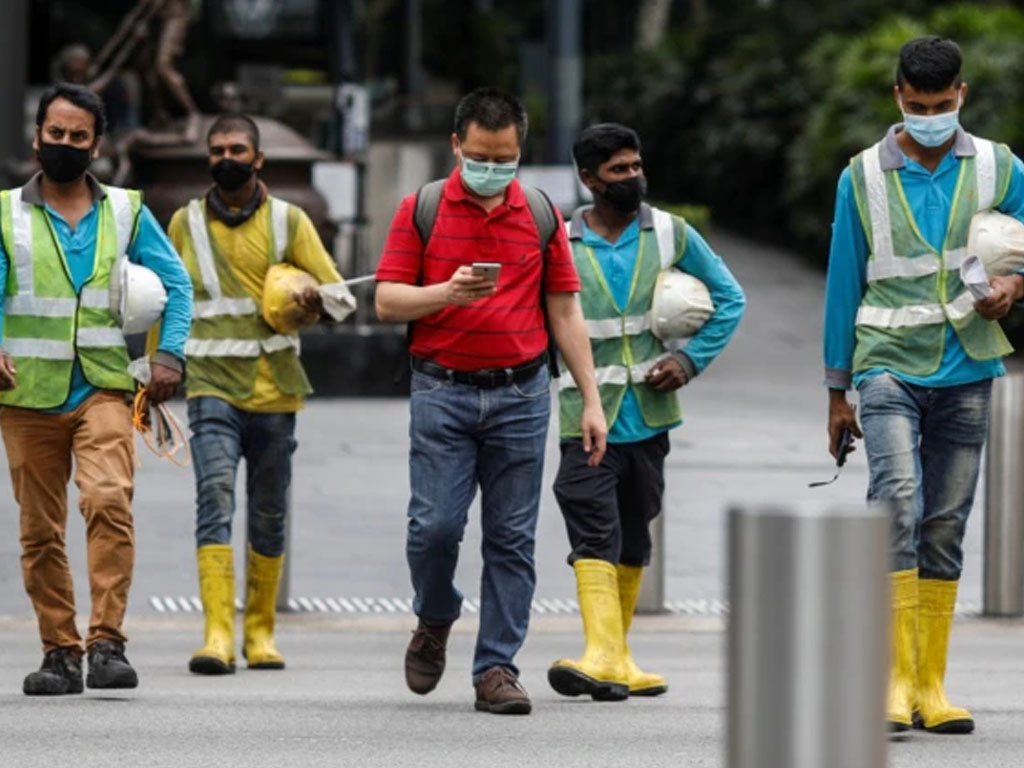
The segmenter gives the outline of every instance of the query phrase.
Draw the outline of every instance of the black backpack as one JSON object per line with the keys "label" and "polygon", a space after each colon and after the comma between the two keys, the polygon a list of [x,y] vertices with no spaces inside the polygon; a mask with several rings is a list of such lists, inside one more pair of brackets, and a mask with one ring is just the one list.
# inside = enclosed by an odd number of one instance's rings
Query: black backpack
{"label": "black backpack", "polygon": [[[538,230],[542,265],[541,294],[540,304],[543,312],[545,325],[548,335],[549,370],[553,378],[559,375],[556,358],[557,350],[548,320],[544,289],[546,282],[546,250],[556,232],[558,220],[552,203],[545,193],[538,188],[521,184],[530,211]],[[417,191],[413,217],[414,225],[421,239],[424,255],[435,223],[446,179],[440,179],[425,184]],[[407,346],[411,344],[412,322],[407,327]],[[423,283],[423,261],[421,257],[418,285]]]}

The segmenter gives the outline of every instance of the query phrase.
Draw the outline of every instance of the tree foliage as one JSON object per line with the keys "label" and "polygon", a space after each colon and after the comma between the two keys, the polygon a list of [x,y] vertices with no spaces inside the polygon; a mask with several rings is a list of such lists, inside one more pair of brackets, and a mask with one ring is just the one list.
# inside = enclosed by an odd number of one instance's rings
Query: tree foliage
{"label": "tree foliage", "polygon": [[851,156],[878,139],[900,117],[892,92],[898,50],[906,40],[925,34],[947,35],[962,45],[965,57],[964,74],[971,89],[962,116],[967,130],[1024,149],[1024,45],[1024,14],[1009,5],[873,0],[821,4],[819,0],[778,0],[764,7],[747,0],[718,0],[709,6],[706,22],[696,26],[677,16],[661,47],[649,52],[592,56],[588,59],[585,100],[588,120],[616,120],[633,125],[641,135],[653,193],[663,199],[686,200],[711,205],[714,220],[801,246],[825,260],[837,176]]}

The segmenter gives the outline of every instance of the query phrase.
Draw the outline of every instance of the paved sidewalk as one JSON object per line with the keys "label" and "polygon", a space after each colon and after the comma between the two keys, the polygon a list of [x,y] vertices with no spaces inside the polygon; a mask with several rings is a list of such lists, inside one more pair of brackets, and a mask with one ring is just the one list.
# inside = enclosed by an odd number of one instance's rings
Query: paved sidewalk
{"label": "paved sidewalk", "polygon": [[[719,621],[672,618],[640,618],[631,643],[641,663],[668,676],[671,691],[657,699],[602,704],[558,697],[546,686],[546,668],[556,657],[579,654],[581,643],[575,618],[537,618],[520,658],[523,680],[534,701],[534,713],[528,717],[502,717],[474,712],[469,677],[475,622],[460,621],[452,637],[449,668],[437,691],[424,698],[406,691],[400,665],[410,621],[393,618],[332,619],[318,616],[287,616],[282,622],[279,642],[289,664],[283,673],[240,670],[232,677],[202,678],[186,672],[187,657],[200,641],[201,625],[197,617],[134,619],[128,656],[140,671],[141,686],[134,691],[40,699],[25,698],[20,692],[21,677],[39,662],[30,622],[18,619],[0,623],[0,765],[22,768],[47,768],[66,763],[80,768],[214,766],[218,768],[314,768],[318,766],[465,768],[494,764],[560,768],[719,766],[724,765],[724,637]],[[890,745],[891,768],[1011,768],[1024,763],[1024,625],[967,620],[956,625],[948,685],[956,700],[971,707],[980,725],[974,737],[944,737],[916,732]]]}

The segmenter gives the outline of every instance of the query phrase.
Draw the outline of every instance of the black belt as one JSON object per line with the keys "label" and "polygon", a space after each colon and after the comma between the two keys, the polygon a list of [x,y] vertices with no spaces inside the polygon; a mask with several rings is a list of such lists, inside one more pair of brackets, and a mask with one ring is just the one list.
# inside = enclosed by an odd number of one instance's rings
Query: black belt
{"label": "black belt", "polygon": [[525,382],[537,374],[548,362],[548,354],[545,350],[540,356],[518,366],[507,368],[496,368],[473,371],[459,371],[443,367],[425,359],[410,355],[411,366],[413,370],[438,379],[489,389]]}

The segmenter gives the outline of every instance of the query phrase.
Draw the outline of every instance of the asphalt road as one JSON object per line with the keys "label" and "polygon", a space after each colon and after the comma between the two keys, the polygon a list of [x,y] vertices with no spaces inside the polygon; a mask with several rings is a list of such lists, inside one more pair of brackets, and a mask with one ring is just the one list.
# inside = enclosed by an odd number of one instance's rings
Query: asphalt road
{"label": "asphalt road", "polygon": [[[235,676],[202,679],[186,672],[186,661],[200,635],[199,617],[139,617],[132,622],[130,657],[140,671],[141,685],[135,691],[30,700],[19,693],[20,679],[37,661],[26,620],[0,621],[0,765],[45,768],[67,763],[81,768],[213,766],[220,768],[308,768],[328,766],[455,768],[496,764],[559,768],[619,766],[711,767],[724,765],[724,638],[719,620],[640,618],[631,644],[640,663],[667,676],[671,690],[662,698],[611,703],[561,698],[546,686],[546,667],[557,657],[579,653],[580,641],[574,618],[538,617],[520,658],[523,679],[535,706],[528,718],[475,713],[469,676],[474,627],[472,619],[458,623],[451,642],[449,668],[437,690],[425,698],[406,691],[400,667],[408,626],[403,618],[296,616],[285,617],[278,639],[289,663],[285,672],[239,670]],[[889,745],[891,768],[1015,768],[1022,764],[1024,664],[1022,627],[970,620],[957,625],[948,687],[957,701],[971,707],[979,727],[970,737],[945,737],[916,732]]]}
{"label": "asphalt road", "polygon": [[[46,766],[65,761],[80,766],[475,766],[496,763],[544,766],[717,766],[723,764],[724,682],[721,600],[725,595],[725,512],[732,504],[789,503],[861,504],[867,479],[862,453],[855,453],[837,484],[813,491],[806,484],[832,475],[824,444],[825,401],[819,349],[823,276],[786,254],[723,235],[711,238],[748,292],[748,314],[728,351],[682,393],[687,423],[673,434],[667,473],[665,546],[666,594],[674,615],[639,619],[633,644],[639,660],[670,677],[671,691],[661,699],[606,706],[560,699],[546,687],[544,671],[552,659],[580,651],[578,617],[569,614],[574,593],[564,529],[550,490],[558,456],[553,427],[538,536],[538,610],[521,661],[524,682],[534,697],[534,716],[504,719],[473,712],[469,676],[473,617],[470,609],[454,635],[450,669],[438,691],[423,700],[405,691],[399,663],[411,623],[404,540],[407,495],[407,403],[398,399],[313,400],[299,420],[294,489],[290,593],[301,612],[282,617],[281,644],[290,666],[283,674],[246,672],[218,681],[191,677],[184,665],[201,636],[201,621],[189,600],[196,595],[192,474],[143,454],[136,492],[137,566],[129,611],[130,657],[142,673],[142,686],[128,695],[29,700],[20,694],[21,679],[39,660],[38,640],[19,576],[17,518],[6,471],[0,471],[4,535],[0,540],[0,675],[0,766]],[[965,740],[915,734],[891,745],[891,766],[1020,766],[1023,759],[1024,625],[967,619],[956,626],[951,656],[949,686],[979,719],[979,733]],[[969,526],[962,597],[966,608],[976,607],[981,589],[981,518],[976,511]],[[456,580],[469,598],[479,595],[479,517],[472,513]],[[72,496],[68,540],[80,608],[87,613],[83,527]],[[241,564],[244,514],[234,537]]]}

